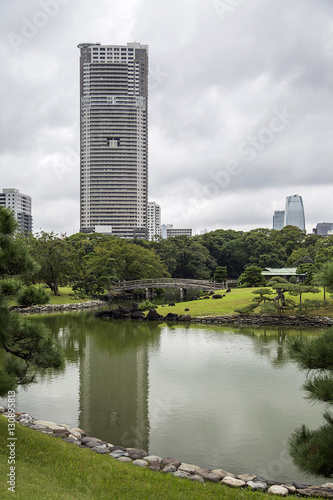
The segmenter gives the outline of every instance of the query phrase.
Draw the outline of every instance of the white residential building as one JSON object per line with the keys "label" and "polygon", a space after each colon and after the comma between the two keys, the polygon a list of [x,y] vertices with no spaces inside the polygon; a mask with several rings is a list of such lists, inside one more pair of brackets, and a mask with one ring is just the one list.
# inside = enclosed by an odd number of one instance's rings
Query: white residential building
{"label": "white residential building", "polygon": [[9,188],[7,189],[3,189],[3,191],[0,195],[0,206],[6,207],[12,209],[19,224],[19,229],[23,234],[27,234],[32,233],[32,206],[31,197],[27,195],[20,193],[18,189]]}
{"label": "white residential building", "polygon": [[152,202],[148,202],[148,239],[151,241],[161,236],[161,209],[160,205],[153,201]]}

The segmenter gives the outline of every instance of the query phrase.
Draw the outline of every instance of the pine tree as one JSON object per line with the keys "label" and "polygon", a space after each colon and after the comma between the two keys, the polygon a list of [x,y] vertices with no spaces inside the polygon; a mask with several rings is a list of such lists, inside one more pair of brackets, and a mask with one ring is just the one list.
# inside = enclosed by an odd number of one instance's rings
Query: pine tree
{"label": "pine tree", "polygon": [[34,323],[22,317],[16,312],[11,311],[7,304],[8,296],[15,295],[26,281],[35,274],[38,268],[28,252],[26,244],[22,238],[17,237],[17,224],[11,210],[0,208],[0,347],[5,351],[2,357],[4,360],[0,366],[0,396],[5,396],[8,391],[16,389],[18,385],[25,385],[33,381],[39,369],[51,367],[57,369],[63,365],[63,355],[60,348],[51,337],[51,333],[45,326]]}
{"label": "pine tree", "polygon": [[[333,405],[333,330],[331,329],[316,337],[308,340],[297,338],[289,342],[289,348],[291,355],[302,369],[308,370],[308,374],[307,379],[303,386],[307,393],[307,398],[315,402],[325,402],[328,406]],[[323,425],[316,430],[309,430],[303,425],[294,431],[289,441],[290,449],[290,453],[298,467],[307,473],[325,477],[333,477],[333,416],[328,410],[323,414],[324,420]]]}

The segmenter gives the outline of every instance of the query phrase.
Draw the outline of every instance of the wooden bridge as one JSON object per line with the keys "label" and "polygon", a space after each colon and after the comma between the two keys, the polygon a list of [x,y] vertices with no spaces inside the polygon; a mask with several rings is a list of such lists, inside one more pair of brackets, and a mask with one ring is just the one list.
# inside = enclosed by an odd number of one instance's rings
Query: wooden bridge
{"label": "wooden bridge", "polygon": [[181,299],[185,298],[187,289],[195,289],[205,291],[221,290],[236,286],[237,280],[228,280],[225,282],[217,282],[213,280],[199,280],[175,278],[156,278],[154,279],[123,281],[112,287],[113,291],[121,292],[142,289],[146,289],[146,298],[148,299],[152,294],[154,288],[176,288],[180,289],[180,295]]}

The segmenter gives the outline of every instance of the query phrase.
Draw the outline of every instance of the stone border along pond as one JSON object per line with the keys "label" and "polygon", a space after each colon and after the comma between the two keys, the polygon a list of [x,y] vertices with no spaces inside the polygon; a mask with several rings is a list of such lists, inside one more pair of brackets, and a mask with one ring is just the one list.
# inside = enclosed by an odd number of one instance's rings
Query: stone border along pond
{"label": "stone border along pond", "polygon": [[[38,420],[26,413],[15,412],[15,421],[24,426],[46,435],[60,438],[66,442],[71,443],[81,448],[88,449],[99,454],[108,455],[119,462],[131,463],[135,466],[149,469],[156,472],[167,473],[179,478],[183,478],[202,483],[209,481],[229,486],[235,488],[248,488],[254,491],[266,492],[280,496],[297,495],[305,497],[312,497],[333,498],[333,483],[326,483],[320,486],[313,486],[309,484],[294,481],[291,485],[269,480],[258,476],[244,473],[236,476],[222,469],[208,470],[192,464],[183,463],[176,459],[169,457],[164,458],[154,455],[149,455],[145,450],[133,448],[125,448],[121,446],[117,446],[94,437],[86,436],[84,430],[77,428],[70,428],[65,424],[58,425],[54,422]],[[0,414],[6,417],[14,415],[5,408],[0,406]]]}

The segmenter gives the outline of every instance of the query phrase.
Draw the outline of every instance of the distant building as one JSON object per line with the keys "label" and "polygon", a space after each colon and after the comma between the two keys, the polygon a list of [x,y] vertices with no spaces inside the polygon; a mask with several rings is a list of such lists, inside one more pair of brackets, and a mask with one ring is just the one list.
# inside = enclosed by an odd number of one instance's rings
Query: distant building
{"label": "distant building", "polygon": [[148,240],[152,241],[153,240],[161,236],[161,209],[160,205],[153,201],[149,202],[148,203],[147,222],[148,230]]}
{"label": "distant building", "polygon": [[305,219],[303,201],[301,196],[295,195],[286,197],[285,215],[284,222],[284,226],[290,225],[295,226],[299,228],[305,232]]}
{"label": "distant building", "polygon": [[273,217],[273,229],[278,230],[279,230],[283,229],[284,225],[285,211],[275,211]]}
{"label": "distant building", "polygon": [[161,227],[161,235],[163,239],[168,239],[166,238],[173,237],[183,235],[190,237],[192,237],[192,229],[175,229],[173,228],[173,224],[163,224]]}
{"label": "distant building", "polygon": [[318,223],[315,229],[313,230],[314,234],[320,235],[321,236],[325,236],[332,235],[333,233],[333,223],[329,223],[323,222],[325,223]]}
{"label": "distant building", "polygon": [[23,194],[19,192],[19,190],[12,188],[8,189],[3,189],[3,193],[0,193],[0,206],[10,208],[13,210],[15,217],[19,224],[20,231],[24,234],[32,234],[32,206],[31,197]]}
{"label": "distant building", "polygon": [[280,277],[284,278],[288,280],[292,277],[295,276],[297,280],[297,282],[303,282],[306,276],[306,274],[297,274],[297,269],[296,267],[288,268],[273,268],[267,267],[262,271],[262,275],[268,280],[272,279],[274,277]]}

